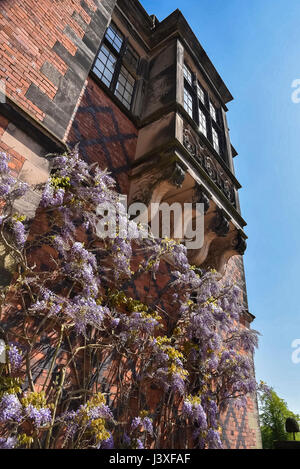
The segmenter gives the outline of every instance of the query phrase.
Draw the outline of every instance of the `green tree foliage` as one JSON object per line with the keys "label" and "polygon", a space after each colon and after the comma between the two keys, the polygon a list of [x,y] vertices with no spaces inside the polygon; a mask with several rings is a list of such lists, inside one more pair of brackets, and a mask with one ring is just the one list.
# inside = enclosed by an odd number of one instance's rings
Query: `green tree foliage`
{"label": "green tree foliage", "polygon": [[[263,449],[274,449],[274,441],[282,440],[281,441],[293,440],[293,434],[287,433],[285,430],[285,422],[288,417],[291,417],[300,422],[300,416],[289,410],[286,402],[278,396],[274,389],[262,386],[259,395],[260,423],[262,438]],[[296,436],[296,440],[300,442],[300,435],[299,432]]]}

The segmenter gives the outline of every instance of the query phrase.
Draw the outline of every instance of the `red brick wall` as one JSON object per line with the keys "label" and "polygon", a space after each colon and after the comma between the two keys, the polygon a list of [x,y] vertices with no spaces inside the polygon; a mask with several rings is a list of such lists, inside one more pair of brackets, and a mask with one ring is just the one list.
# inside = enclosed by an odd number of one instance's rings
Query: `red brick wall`
{"label": "red brick wall", "polygon": [[259,448],[260,444],[256,431],[253,427],[253,423],[257,416],[257,410],[255,396],[247,400],[247,409],[236,409],[232,403],[223,418],[222,417],[223,431],[222,437],[223,441],[223,445],[225,449],[252,449]]}
{"label": "red brick wall", "polygon": [[129,185],[128,178],[128,173],[130,169],[130,164],[134,160],[138,130],[132,122],[96,83],[92,78],[89,78],[87,86],[73,123],[68,139],[70,146],[80,141],[80,150],[83,157],[90,162],[98,162],[101,168],[107,168],[116,180],[117,184],[117,188],[122,194],[127,194]]}
{"label": "red brick wall", "polygon": [[245,275],[244,270],[243,257],[239,255],[235,255],[230,258],[227,264],[226,268],[225,277],[230,279],[232,282],[236,282],[242,291],[242,298],[245,310],[248,310],[248,303],[246,286]]}
{"label": "red brick wall", "polygon": [[63,139],[81,91],[103,36],[116,0],[99,1],[95,0],[1,0],[0,5],[0,80],[5,80],[7,95],[38,120],[43,122],[47,128],[57,136]]}
{"label": "red brick wall", "polygon": [[72,13],[77,10],[87,23],[91,20],[80,5],[80,1],[65,0],[61,2],[55,2],[51,0],[45,0],[38,2],[31,0],[2,0],[0,8],[0,79],[6,80],[7,94],[18,102],[24,108],[30,111],[39,120],[43,119],[44,113],[28,99],[25,95],[31,83],[35,83],[51,100],[55,96],[57,88],[40,70],[45,61],[49,61],[63,76],[67,70],[67,66],[57,54],[51,50],[57,40],[61,41],[69,52],[74,55],[76,49],[74,45],[63,33],[64,24],[69,24],[79,36],[83,36],[84,32],[72,18]]}
{"label": "red brick wall", "polygon": [[[236,409],[232,404],[226,413],[223,417],[223,433],[224,447],[229,448],[243,449],[250,448],[259,448],[261,443],[259,433],[258,412],[256,396],[250,396],[247,401],[247,409]],[[226,269],[225,276],[230,282],[235,283],[242,289],[242,299],[245,311],[248,311],[248,303],[245,276],[243,258],[242,256],[237,255],[230,258],[227,264]],[[246,327],[252,327],[245,315],[241,323]]]}

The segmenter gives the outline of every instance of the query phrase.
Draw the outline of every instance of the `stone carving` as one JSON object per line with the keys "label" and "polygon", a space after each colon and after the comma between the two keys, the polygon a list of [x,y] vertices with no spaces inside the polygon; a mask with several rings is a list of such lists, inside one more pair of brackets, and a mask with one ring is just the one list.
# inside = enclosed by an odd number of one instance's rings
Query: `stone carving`
{"label": "stone carving", "polygon": [[150,175],[146,175],[134,183],[135,184],[134,193],[133,197],[130,203],[140,202],[146,205],[147,206],[149,206],[153,192],[155,188],[159,183],[160,181],[158,180],[154,177],[146,177]]}
{"label": "stone carving", "polygon": [[235,193],[233,184],[223,171],[221,166],[212,156],[207,147],[203,146],[200,142],[200,139],[196,136],[195,132],[192,132],[186,125],[183,130],[183,143],[185,147],[192,156],[198,161],[214,183],[218,186],[226,197],[231,203],[232,205],[236,206],[235,197]]}
{"label": "stone carving", "polygon": [[169,181],[178,188],[180,188],[182,185],[185,178],[185,176],[186,170],[176,162],[174,167],[173,168]]}
{"label": "stone carving", "polygon": [[205,192],[202,186],[196,183],[194,189],[193,202],[196,203],[203,203],[204,205],[204,212],[205,214],[208,210],[210,205],[210,201],[208,196]]}
{"label": "stone carving", "polygon": [[212,222],[212,231],[214,231],[218,236],[222,237],[226,237],[229,231],[229,222],[221,210],[218,210]]}
{"label": "stone carving", "polygon": [[238,254],[243,255],[245,252],[247,247],[247,243],[245,239],[241,234],[242,233],[238,233],[236,237],[233,241],[233,245]]}
{"label": "stone carving", "polygon": [[167,181],[175,187],[180,188],[182,185],[185,178],[186,168],[182,165],[176,162],[165,168],[156,167],[155,171],[152,165],[150,168],[146,168],[142,175],[140,175],[134,184],[135,184],[134,194],[132,198],[131,203],[136,202],[141,202],[148,206],[150,204],[152,196],[154,190],[158,185],[164,181]]}
{"label": "stone carving", "polygon": [[184,128],[183,133],[183,141],[184,145],[189,152],[192,156],[196,156],[196,149],[197,143],[198,142],[194,141],[193,136],[190,131],[186,128]]}

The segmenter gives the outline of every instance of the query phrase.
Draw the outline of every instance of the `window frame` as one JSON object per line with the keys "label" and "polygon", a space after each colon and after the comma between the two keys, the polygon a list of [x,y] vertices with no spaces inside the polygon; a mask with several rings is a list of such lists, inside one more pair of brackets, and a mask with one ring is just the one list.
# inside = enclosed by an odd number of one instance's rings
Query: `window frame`
{"label": "window frame", "polygon": [[[191,117],[196,124],[200,133],[210,144],[219,157],[228,164],[228,157],[226,148],[225,131],[223,122],[221,109],[214,104],[205,88],[203,87],[190,67],[184,61],[184,66],[191,75],[192,79],[191,83],[187,80],[185,69],[183,70],[184,90],[187,90],[191,96],[193,101],[193,116]],[[200,114],[199,110],[204,114],[206,121],[206,135],[201,131],[200,122]],[[216,150],[213,137],[213,129],[217,133],[219,144],[219,151]],[[213,118],[210,105],[212,106],[216,113],[216,120]],[[204,103],[202,100],[198,89],[201,88],[204,98]],[[184,106],[185,111],[188,112]]]}
{"label": "window frame", "polygon": [[[132,112],[132,107],[134,100],[138,75],[138,71],[140,62],[140,57],[133,47],[129,42],[128,38],[118,27],[115,23],[111,22],[106,29],[104,36],[93,63],[92,71],[106,88],[110,90],[114,96],[126,109],[128,111]],[[101,52],[103,45],[116,59],[115,65],[109,86],[103,81],[95,70],[97,61]],[[130,106],[128,108],[122,99],[120,99],[116,93],[117,87],[123,66],[129,75],[133,78],[134,82],[131,98]],[[112,42],[107,37],[107,33],[110,27],[114,29],[118,35],[122,38],[122,42],[119,51],[114,46]],[[126,58],[126,53],[128,49],[136,56],[137,60],[135,69]]]}

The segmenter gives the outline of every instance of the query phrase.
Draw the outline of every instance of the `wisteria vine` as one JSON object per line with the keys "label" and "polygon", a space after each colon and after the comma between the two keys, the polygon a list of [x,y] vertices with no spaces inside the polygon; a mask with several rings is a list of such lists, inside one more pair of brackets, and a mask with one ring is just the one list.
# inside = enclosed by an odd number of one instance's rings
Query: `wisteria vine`
{"label": "wisteria vine", "polygon": [[[246,406],[248,394],[255,391],[256,385],[253,375],[252,355],[257,343],[257,332],[240,325],[242,311],[241,292],[237,286],[228,284],[214,271],[203,271],[189,264],[185,247],[171,239],[155,240],[122,211],[117,216],[130,227],[126,238],[117,235],[114,239],[100,239],[97,234],[97,206],[102,203],[117,205],[119,201],[113,179],[96,165],[90,165],[81,158],[77,150],[53,158],[51,177],[45,186],[35,188],[42,191],[41,202],[34,221],[29,223],[23,215],[16,213],[14,201],[26,193],[28,186],[12,177],[9,170],[9,157],[4,153],[0,153],[0,197],[3,202],[0,220],[0,241],[14,261],[14,275],[11,284],[2,289],[0,334],[6,345],[6,363],[0,364],[0,448],[133,448],[222,448],[220,417],[232,399],[238,406]],[[140,278],[150,283],[165,262],[171,271],[167,290],[169,303],[145,297],[142,301],[133,294]]]}

